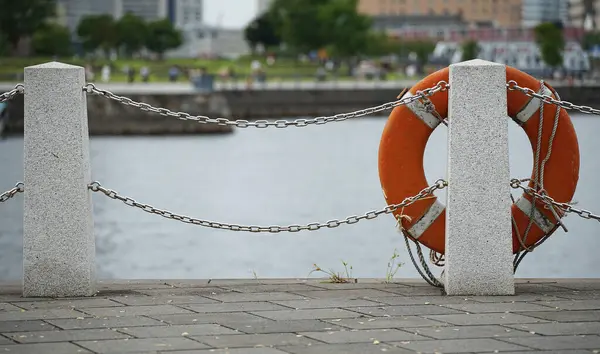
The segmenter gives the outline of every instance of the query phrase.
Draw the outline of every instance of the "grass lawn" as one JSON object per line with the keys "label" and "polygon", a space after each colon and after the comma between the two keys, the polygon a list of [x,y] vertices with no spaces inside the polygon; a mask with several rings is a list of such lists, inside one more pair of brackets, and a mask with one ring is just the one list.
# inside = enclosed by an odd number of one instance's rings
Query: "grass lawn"
{"label": "grass lawn", "polygon": [[[139,69],[145,65],[151,70],[150,82],[161,82],[168,81],[168,69],[174,65],[184,69],[198,69],[204,66],[210,74],[217,74],[227,68],[233,68],[239,80],[244,80],[251,72],[252,57],[245,57],[237,60],[213,59],[166,59],[162,61],[157,61],[134,59],[118,59],[112,63],[111,82],[124,82],[128,80],[123,70],[126,66],[133,67],[136,71],[135,81],[140,81]],[[315,63],[308,62],[304,63],[289,59],[277,59],[273,66],[268,66],[262,57],[260,61],[269,81],[286,81],[295,80],[310,81],[315,80],[315,75],[319,65]],[[36,57],[28,58],[0,57],[0,81],[21,81],[24,67],[52,61],[52,58]],[[89,64],[93,66],[96,79],[100,78],[102,65],[111,64],[107,59],[88,60],[77,58],[57,58],[59,62],[82,66]],[[347,76],[348,71],[346,66],[341,66],[337,80],[352,80],[352,77]],[[388,80],[398,79],[405,79],[404,75],[394,73],[388,76]],[[186,80],[180,74],[179,81]]]}

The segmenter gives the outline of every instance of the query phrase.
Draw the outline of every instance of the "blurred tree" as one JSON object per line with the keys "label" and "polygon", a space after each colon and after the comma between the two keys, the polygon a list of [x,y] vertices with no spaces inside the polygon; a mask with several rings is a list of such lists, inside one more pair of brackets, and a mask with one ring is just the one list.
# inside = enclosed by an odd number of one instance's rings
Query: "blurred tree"
{"label": "blurred tree", "polygon": [[116,29],[117,43],[118,47],[123,48],[127,56],[130,57],[141,50],[146,42],[148,29],[146,22],[140,17],[128,12],[116,22]]}
{"label": "blurred tree", "polygon": [[245,39],[254,53],[257,45],[262,44],[265,48],[277,46],[281,43],[281,39],[277,32],[276,26],[273,17],[266,12],[248,24],[244,31]]}
{"label": "blurred tree", "polygon": [[542,60],[550,67],[555,68],[563,65],[563,58],[562,53],[564,49],[565,43],[562,31],[556,24],[550,23],[541,23],[534,28],[536,42],[539,46]]}
{"label": "blurred tree", "polygon": [[372,37],[370,31],[372,24],[371,18],[358,13],[357,8],[358,4],[358,0],[332,0],[326,5],[322,6],[319,12],[320,20],[328,33],[327,38],[332,54],[339,57],[346,58],[365,53],[369,46],[369,41]]}
{"label": "blurred tree", "polygon": [[470,60],[477,59],[478,56],[481,49],[480,48],[477,41],[473,40],[468,40],[464,42],[461,44],[462,54],[461,60],[464,61]]}
{"label": "blurred tree", "polygon": [[54,23],[50,23],[45,25],[35,32],[32,38],[32,46],[34,51],[37,55],[48,56],[52,56],[56,55],[61,56],[67,56],[71,54],[71,36],[68,28]]}
{"label": "blurred tree", "polygon": [[11,50],[15,50],[21,38],[28,37],[34,34],[45,22],[49,17],[53,16],[56,8],[56,4],[55,0],[0,0],[0,31],[4,36],[9,45]]}
{"label": "blurred tree", "polygon": [[593,46],[598,45],[600,45],[600,34],[599,30],[594,32],[586,32],[582,40],[582,45],[583,49],[588,50],[590,50]]}
{"label": "blurred tree", "polygon": [[425,40],[416,40],[402,43],[402,46],[404,53],[416,53],[419,73],[422,73],[424,66],[428,63],[430,54],[435,50],[436,43],[431,41]]}
{"label": "blurred tree", "polygon": [[161,60],[165,52],[170,49],[174,49],[178,47],[182,44],[183,40],[181,32],[174,28],[173,24],[167,19],[163,19],[148,23],[148,35],[146,39],[146,48],[155,53],[156,53]]}
{"label": "blurred tree", "polygon": [[329,42],[328,33],[325,25],[321,20],[319,13],[322,6],[325,6],[334,0],[275,0],[272,4],[269,10],[269,16],[272,16],[273,22],[276,26],[277,33],[285,43],[301,52],[305,52],[325,47]]}
{"label": "blurred tree", "polygon": [[77,34],[82,40],[83,49],[89,52],[94,52],[101,48],[108,58],[110,50],[115,48],[117,42],[116,27],[114,19],[111,15],[90,15],[82,18],[77,27]]}
{"label": "blurred tree", "polygon": [[9,45],[8,41],[6,37],[7,36],[2,33],[0,33],[0,57],[3,56],[7,55],[9,52]]}

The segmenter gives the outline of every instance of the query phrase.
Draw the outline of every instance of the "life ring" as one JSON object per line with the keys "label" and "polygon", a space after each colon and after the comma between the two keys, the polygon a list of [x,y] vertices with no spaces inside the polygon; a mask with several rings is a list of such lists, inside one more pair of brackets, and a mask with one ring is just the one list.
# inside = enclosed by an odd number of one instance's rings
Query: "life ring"
{"label": "life ring", "polygon": [[[428,110],[423,101],[417,100],[406,105],[394,107],[384,128],[379,146],[378,159],[379,176],[385,199],[388,205],[401,203],[404,199],[417,194],[429,185],[425,176],[423,162],[426,145],[431,133],[448,116],[448,91],[442,90],[429,97],[435,111]],[[575,192],[579,173],[579,150],[577,137],[571,120],[565,109],[560,108],[557,129],[553,138],[551,156],[544,168],[544,191],[557,202],[570,202]],[[433,196],[393,212],[407,236],[436,252],[444,255],[445,245],[445,206]],[[515,90],[507,90],[508,116],[523,128],[529,139],[535,155],[537,148],[540,100]],[[528,248],[556,230],[561,213],[554,214],[537,198],[533,212],[533,221],[524,245]],[[513,253],[518,252],[522,247],[519,238],[529,226],[533,197],[525,193],[512,205],[513,229]],[[555,96],[553,88],[533,77],[507,65],[506,70],[507,83],[513,80],[520,86],[531,88],[542,94]],[[544,158],[548,150],[556,114],[557,106],[544,104],[540,157]],[[449,82],[449,67],[433,73],[419,82],[407,92],[405,96],[412,96],[443,81]],[[533,182],[535,171],[533,171],[529,187],[534,188]]]}

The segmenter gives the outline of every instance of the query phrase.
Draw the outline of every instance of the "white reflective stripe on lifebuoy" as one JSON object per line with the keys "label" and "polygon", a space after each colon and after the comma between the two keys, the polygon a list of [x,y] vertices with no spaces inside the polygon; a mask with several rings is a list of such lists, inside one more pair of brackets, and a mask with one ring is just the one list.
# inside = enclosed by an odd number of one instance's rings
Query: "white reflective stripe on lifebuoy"
{"label": "white reflective stripe on lifebuoy", "polygon": [[[540,99],[536,98],[531,98],[528,102],[521,110],[516,116],[515,119],[521,125],[525,123],[539,110],[540,106]],[[552,96],[552,91],[545,85],[543,85],[538,92],[539,94]]]}
{"label": "white reflective stripe on lifebuoy", "polygon": [[[534,208],[533,219],[534,223],[546,234],[550,233],[554,228],[555,224],[550,221],[545,215],[538,210],[538,208]],[[515,205],[528,217],[530,217],[532,208],[532,203],[528,199],[521,197],[516,201]],[[522,234],[525,230],[519,230]],[[521,234],[521,237],[525,236]]]}
{"label": "white reflective stripe on lifebuoy", "polygon": [[417,222],[407,231],[414,239],[418,239],[427,229],[441,214],[444,210],[445,206],[436,200]]}
{"label": "white reflective stripe on lifebuoy", "polygon": [[[440,119],[433,114],[427,111],[427,109],[423,103],[419,100],[415,100],[407,104],[407,107],[427,125],[434,130],[440,123]],[[407,92],[402,98],[408,98],[414,96],[411,92]]]}

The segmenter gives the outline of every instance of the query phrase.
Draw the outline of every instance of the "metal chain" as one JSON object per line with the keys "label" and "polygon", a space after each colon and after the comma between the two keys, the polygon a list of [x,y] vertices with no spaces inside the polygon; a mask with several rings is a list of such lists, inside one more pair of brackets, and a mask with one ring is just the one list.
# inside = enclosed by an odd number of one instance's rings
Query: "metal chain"
{"label": "metal chain", "polygon": [[397,106],[405,105],[422,98],[426,98],[431,96],[438,92],[445,91],[449,88],[449,84],[444,81],[440,81],[434,86],[421,91],[417,91],[415,95],[403,98],[380,105],[352,112],[339,114],[331,116],[322,116],[310,119],[297,119],[292,121],[284,120],[278,120],[274,121],[262,120],[251,121],[245,120],[230,120],[226,118],[211,118],[200,115],[196,116],[183,112],[175,112],[165,108],[158,108],[145,103],[134,101],[126,97],[116,95],[106,90],[100,89],[90,83],[84,86],[84,90],[89,93],[93,93],[101,95],[109,99],[117,101],[125,105],[136,107],[142,110],[157,113],[161,115],[173,117],[183,120],[190,120],[205,124],[208,123],[227,126],[234,126],[240,128],[254,127],[259,128],[265,128],[269,127],[284,128],[291,126],[298,127],[304,127],[312,124],[319,125],[331,122],[336,122],[369,115],[374,113],[392,109]]}
{"label": "metal chain", "polygon": [[556,202],[553,198],[549,196],[544,193],[539,193],[534,189],[530,187],[522,185],[522,181],[518,179],[512,179],[510,184],[512,188],[517,189],[519,188],[523,190],[527,193],[540,199],[549,206],[555,207],[560,210],[566,213],[574,213],[581,217],[585,219],[593,219],[600,222],[600,215],[596,215],[589,211],[588,210],[578,209],[574,207],[568,203]]}
{"label": "metal chain", "polygon": [[549,104],[553,104],[566,109],[579,111],[583,113],[590,114],[600,115],[600,110],[587,106],[582,106],[576,105],[570,102],[556,99],[549,95],[540,94],[536,92],[530,88],[526,88],[519,86],[517,82],[511,79],[507,84],[507,89],[513,91],[519,91],[530,97],[538,98],[544,102]]}
{"label": "metal chain", "polygon": [[447,185],[446,181],[440,179],[430,186],[422,190],[415,196],[406,198],[399,204],[395,204],[389,205],[382,209],[368,212],[360,216],[350,216],[342,220],[335,219],[322,223],[312,223],[304,225],[274,226],[247,226],[203,220],[177,214],[164,210],[159,209],[147,204],[140,203],[129,197],[124,196],[113,190],[102,187],[99,182],[93,182],[87,187],[94,192],[100,192],[112,199],[120,200],[127,205],[133,207],[138,208],[146,212],[182,222],[212,228],[234,231],[279,233],[280,232],[297,232],[305,230],[311,231],[315,231],[325,227],[330,228],[335,228],[344,224],[354,224],[362,220],[368,220],[376,218],[383,214],[390,214],[399,209],[410,205],[421,199],[428,197],[436,190],[444,189]]}
{"label": "metal chain", "polygon": [[0,202],[5,202],[14,197],[16,194],[25,192],[24,191],[24,185],[22,182],[18,182],[13,188],[1,194],[0,195]]}
{"label": "metal chain", "polygon": [[4,102],[9,100],[11,99],[18,94],[20,94],[24,93],[24,85],[22,84],[17,84],[13,89],[7,92],[0,94],[0,102]]}

